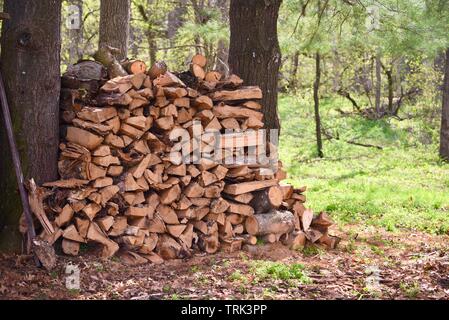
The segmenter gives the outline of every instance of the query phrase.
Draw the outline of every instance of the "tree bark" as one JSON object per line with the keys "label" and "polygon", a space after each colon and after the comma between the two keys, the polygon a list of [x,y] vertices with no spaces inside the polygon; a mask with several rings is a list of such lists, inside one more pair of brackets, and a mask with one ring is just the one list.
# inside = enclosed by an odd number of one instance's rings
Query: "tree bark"
{"label": "tree bark", "polygon": [[380,115],[381,92],[381,60],[380,53],[377,53],[375,59],[375,75],[376,79],[375,96],[375,110],[377,115]]}
{"label": "tree bark", "polygon": [[291,91],[296,92],[298,87],[298,82],[297,77],[299,65],[299,51],[296,51],[293,56],[292,59],[292,69],[290,77],[290,83],[289,85]]}
{"label": "tree bark", "polygon": [[280,125],[277,108],[278,83],[279,71],[281,60],[281,55],[277,35],[277,23],[279,8],[282,0],[249,0],[245,1],[231,0],[230,9],[230,26],[231,32],[230,43],[229,62],[231,71],[241,77],[247,85],[257,85],[263,90],[263,97],[262,101],[265,125],[269,129],[280,129]]}
{"label": "tree bark", "polygon": [[127,56],[129,32],[130,12],[130,0],[101,0],[99,37],[99,46],[108,45],[120,49],[120,53],[117,57],[119,60],[123,59]]}
{"label": "tree bark", "polygon": [[69,63],[72,64],[76,63],[78,60],[82,59],[83,55],[83,45],[82,47],[83,41],[83,0],[71,0],[69,4],[78,7],[79,11],[79,16],[76,22],[79,22],[79,26],[74,26],[68,30],[69,44]]}
{"label": "tree bark", "polygon": [[324,156],[322,148],[321,125],[321,121],[319,111],[319,90],[321,74],[320,60],[321,60],[320,54],[317,52],[315,56],[316,68],[316,76],[315,81],[313,86],[314,106],[315,116],[316,132],[317,148],[318,156],[321,158],[325,157]]}
{"label": "tree bark", "polygon": [[[4,10],[10,14],[11,20],[4,21],[2,33],[1,69],[3,74],[15,135],[21,158],[25,179],[33,177],[37,183],[41,183],[57,179],[57,163],[59,132],[58,122],[60,83],[60,46],[61,0],[42,0],[38,1],[18,0],[6,0],[4,4]],[[0,161],[0,249],[8,251],[17,251],[20,247],[20,235],[18,231],[19,220],[22,210],[12,163],[8,142],[2,124],[0,134],[0,143],[3,154]]]}
{"label": "tree bark", "polygon": [[440,148],[439,153],[441,158],[447,161],[449,160],[449,47],[446,51],[446,55],[444,71],[444,83],[442,91],[443,91],[442,98],[442,115],[440,137]]}

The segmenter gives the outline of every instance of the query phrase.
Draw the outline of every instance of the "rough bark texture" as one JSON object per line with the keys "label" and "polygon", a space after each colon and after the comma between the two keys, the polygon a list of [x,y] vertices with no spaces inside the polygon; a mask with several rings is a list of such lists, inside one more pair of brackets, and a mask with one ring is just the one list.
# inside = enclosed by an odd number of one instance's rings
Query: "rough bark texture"
{"label": "rough bark texture", "polygon": [[378,116],[380,114],[381,94],[381,58],[380,53],[377,53],[375,59],[375,72],[376,78],[375,97],[375,110]]}
{"label": "rough bark texture", "polygon": [[[4,11],[11,15],[11,19],[4,22],[2,30],[2,45],[1,68],[4,78],[6,92],[10,106],[10,110],[17,142],[22,162],[25,178],[33,177],[37,183],[57,179],[58,127],[58,120],[60,81],[60,40],[61,0],[42,0],[38,1],[16,0],[5,0]],[[0,159],[0,249],[11,251],[19,249],[20,245],[20,235],[18,231],[19,219],[22,210],[8,145],[2,123],[0,131],[0,143],[3,153]]]}
{"label": "rough bark texture", "polygon": [[317,149],[318,155],[321,159],[324,155],[323,154],[322,147],[321,126],[321,122],[319,110],[319,90],[321,74],[321,68],[320,64],[321,58],[319,53],[316,53],[315,59],[316,61],[316,76],[315,81],[313,86],[314,104],[315,119],[316,129]]}
{"label": "rough bark texture", "polygon": [[277,109],[278,81],[278,74],[281,61],[281,55],[277,35],[277,23],[279,8],[282,0],[249,0],[245,1],[231,0],[230,9],[230,25],[231,33],[230,42],[229,63],[231,72],[237,74],[249,85],[259,85],[263,92],[263,97],[262,101],[264,117],[265,127],[273,129],[280,129],[280,124]]}
{"label": "rough bark texture", "polygon": [[69,63],[74,64],[83,57],[83,45],[82,47],[83,41],[83,0],[71,0],[69,5],[77,6],[79,9],[79,28],[68,29],[69,45]]}
{"label": "rough bark texture", "polygon": [[442,101],[442,116],[440,138],[440,157],[446,160],[449,160],[449,47],[446,51],[446,58],[444,72],[443,98]]}
{"label": "rough bark texture", "polygon": [[108,45],[120,49],[121,53],[116,57],[120,60],[127,56],[129,32],[130,12],[130,0],[101,0],[101,6],[99,35],[99,41],[100,47],[103,45]]}

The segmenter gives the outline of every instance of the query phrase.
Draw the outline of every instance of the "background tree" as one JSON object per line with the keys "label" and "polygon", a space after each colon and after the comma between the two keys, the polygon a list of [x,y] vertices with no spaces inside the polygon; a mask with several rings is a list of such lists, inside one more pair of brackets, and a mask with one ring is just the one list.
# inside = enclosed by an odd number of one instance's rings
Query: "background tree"
{"label": "background tree", "polygon": [[263,90],[263,97],[262,101],[265,124],[266,128],[275,129],[279,129],[280,125],[277,108],[278,84],[278,74],[281,61],[281,54],[277,34],[277,21],[281,0],[251,0],[245,1],[231,0],[230,7],[230,29],[231,33],[229,55],[229,63],[231,71],[237,74],[249,85],[257,85]]}
{"label": "background tree", "polygon": [[121,54],[117,56],[120,59],[127,57],[129,33],[130,13],[130,0],[101,0],[101,2],[99,36],[99,46],[108,45],[120,49]]}
{"label": "background tree", "polygon": [[[60,76],[60,43],[61,0],[53,0],[29,1],[24,0],[4,0],[4,10],[10,14],[11,19],[3,22],[2,34],[1,67],[3,75],[15,133],[22,161],[22,167],[26,178],[33,177],[37,183],[41,183],[58,178],[57,171],[57,160],[59,136],[58,123]],[[4,130],[0,131],[0,140],[3,152],[0,163],[0,245],[5,249],[16,249],[19,243],[18,224],[22,210],[15,177],[12,171],[12,163]]]}

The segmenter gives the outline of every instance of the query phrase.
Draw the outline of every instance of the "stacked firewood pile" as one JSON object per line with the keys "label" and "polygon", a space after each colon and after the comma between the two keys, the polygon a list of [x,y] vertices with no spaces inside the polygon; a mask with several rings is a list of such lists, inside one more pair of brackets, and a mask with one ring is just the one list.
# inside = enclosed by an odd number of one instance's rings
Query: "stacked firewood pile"
{"label": "stacked firewood pile", "polygon": [[[60,158],[58,164],[60,180],[46,183],[42,187],[30,186],[33,210],[43,227],[41,236],[52,244],[62,238],[62,251],[70,255],[78,255],[82,243],[98,243],[102,245],[102,257],[110,257],[120,251],[126,258],[135,262],[160,262],[164,259],[188,257],[194,249],[214,254],[220,248],[231,252],[241,249],[242,245],[255,245],[258,239],[271,243],[279,241],[295,249],[303,247],[307,241],[334,248],[339,240],[326,232],[332,223],[325,213],[314,216],[313,212],[305,208],[305,188],[296,189],[279,181],[286,177],[280,163],[270,155],[274,153],[275,147],[266,143],[262,136],[254,131],[263,127],[262,106],[257,102],[263,95],[258,87],[244,86],[242,81],[236,74],[226,77],[215,71],[205,72],[206,59],[200,55],[194,56],[188,72],[177,74],[170,73],[162,61],[148,69],[142,61],[134,60],[119,63],[106,51],[108,59],[102,62],[82,61],[68,69],[62,78]],[[271,149],[267,162],[249,164],[238,160],[252,147],[257,150]],[[199,149],[202,153],[195,159],[194,155]],[[239,143],[243,148],[233,148]]]}

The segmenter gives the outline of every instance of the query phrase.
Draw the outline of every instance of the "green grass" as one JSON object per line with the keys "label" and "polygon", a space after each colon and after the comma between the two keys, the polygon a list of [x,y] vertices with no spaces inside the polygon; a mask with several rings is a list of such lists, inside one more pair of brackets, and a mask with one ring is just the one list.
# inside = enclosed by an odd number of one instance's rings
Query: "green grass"
{"label": "green grass", "polygon": [[311,283],[311,279],[307,276],[304,270],[306,268],[301,264],[296,263],[288,265],[280,262],[276,262],[261,260],[256,260],[251,262],[251,271],[258,279],[263,280],[267,279],[284,280],[299,280],[300,283],[306,284]]}
{"label": "green grass", "polygon": [[[279,106],[282,123],[280,156],[289,174],[289,181],[296,186],[308,185],[307,205],[316,211],[328,211],[340,225],[360,223],[382,227],[390,231],[400,228],[414,229],[436,234],[443,234],[449,232],[449,164],[439,161],[438,156],[439,105],[423,103],[403,108],[403,112],[414,115],[414,118],[401,121],[396,119],[369,120],[360,116],[343,116],[335,110],[340,108],[346,111],[353,110],[343,98],[322,99],[321,112],[323,126],[335,136],[339,136],[341,140],[324,140],[324,159],[317,159],[312,99],[305,97],[281,96]],[[384,150],[362,147],[349,144],[343,141],[353,140],[359,142],[382,146]]]}

